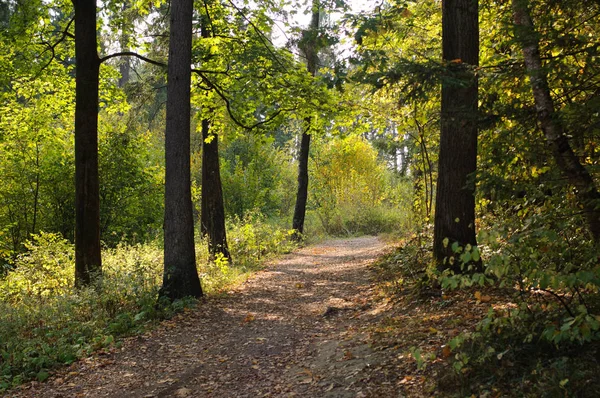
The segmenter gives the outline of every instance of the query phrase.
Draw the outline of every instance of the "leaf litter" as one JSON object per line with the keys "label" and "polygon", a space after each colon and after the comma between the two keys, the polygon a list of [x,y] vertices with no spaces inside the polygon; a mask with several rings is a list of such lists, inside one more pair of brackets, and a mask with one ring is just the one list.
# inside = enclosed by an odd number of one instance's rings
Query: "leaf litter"
{"label": "leaf litter", "polygon": [[[32,382],[6,393],[12,397],[325,397],[332,398],[367,397],[430,396],[435,369],[426,374],[407,351],[412,346],[418,346],[423,353],[438,352],[439,362],[450,355],[444,345],[448,337],[468,326],[457,321],[449,327],[447,319],[457,314],[449,308],[436,307],[435,300],[425,306],[406,301],[399,303],[381,293],[370,265],[392,247],[378,238],[368,237],[332,240],[301,249],[271,264],[244,283],[222,296],[205,298],[194,308],[183,312],[143,335],[125,339],[120,347],[91,357],[54,372],[45,383]],[[472,300],[482,307],[489,297],[480,294]],[[465,323],[473,324],[480,316],[476,314]]]}

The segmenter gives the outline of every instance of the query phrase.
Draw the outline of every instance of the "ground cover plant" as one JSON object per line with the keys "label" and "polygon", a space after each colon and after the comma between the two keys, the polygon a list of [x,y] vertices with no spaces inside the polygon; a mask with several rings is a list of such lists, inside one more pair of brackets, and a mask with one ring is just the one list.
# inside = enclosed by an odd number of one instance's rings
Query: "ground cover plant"
{"label": "ground cover plant", "polygon": [[[393,347],[402,354],[403,362],[397,361],[398,370],[406,373],[405,392],[417,395],[427,391],[445,396],[597,396],[600,387],[595,376],[599,370],[597,359],[598,345],[596,306],[599,291],[587,279],[580,281],[577,273],[568,273],[560,275],[562,285],[553,292],[539,286],[537,281],[525,287],[526,278],[520,280],[492,274],[495,261],[512,266],[523,267],[523,261],[514,258],[503,263],[501,257],[490,261],[485,278],[476,275],[464,276],[444,276],[435,268],[431,252],[421,242],[429,240],[426,231],[407,238],[392,252],[379,260],[373,267],[379,279],[379,298],[390,302],[390,310],[386,317],[372,328],[372,343],[383,348]],[[500,243],[495,239],[495,245],[481,245],[486,255],[499,255],[503,250],[512,257],[516,254],[506,241]],[[561,246],[560,241],[556,240],[552,243]],[[586,307],[578,303],[586,301]]]}
{"label": "ground cover plant", "polygon": [[[67,364],[118,345],[122,337],[141,333],[161,321],[171,317],[184,308],[198,304],[195,300],[156,301],[162,278],[162,249],[158,242],[131,244],[125,242],[104,250],[104,272],[101,286],[82,290],[73,290],[73,245],[58,234],[41,233],[26,244],[28,251],[15,260],[15,269],[0,285],[0,365],[1,375],[0,390],[4,390],[31,379],[45,381],[57,365]],[[208,262],[208,251],[199,249],[197,253],[198,271],[201,276],[203,287],[208,295],[218,295],[247,278],[250,272],[259,270],[264,263],[275,255],[287,252],[295,246],[287,231],[275,228],[256,218],[247,218],[229,225],[232,241],[232,254],[238,260],[234,265],[218,258]]]}

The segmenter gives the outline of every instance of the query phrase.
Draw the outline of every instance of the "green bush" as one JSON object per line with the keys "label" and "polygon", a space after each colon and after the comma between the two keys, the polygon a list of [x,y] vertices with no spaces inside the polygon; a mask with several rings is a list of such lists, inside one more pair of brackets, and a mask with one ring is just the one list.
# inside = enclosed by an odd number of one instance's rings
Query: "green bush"
{"label": "green bush", "polygon": [[295,186],[296,176],[296,170],[286,153],[274,147],[270,139],[263,141],[251,136],[239,138],[227,145],[222,152],[221,165],[221,171],[225,209],[227,214],[240,218],[244,218],[246,214],[257,211],[270,216],[288,216],[295,200],[295,189],[289,189]]}
{"label": "green bush", "polygon": [[[124,242],[103,251],[103,277],[101,289],[73,290],[74,246],[56,234],[42,233],[26,243],[27,252],[17,257],[12,270],[0,282],[0,392],[29,379],[46,380],[51,369],[59,364],[67,364],[114,344],[120,336],[136,333],[146,328],[148,324],[170,316],[192,302],[157,303],[157,295],[162,281],[163,265],[163,250],[158,242],[130,245]],[[241,220],[229,222],[230,247],[235,263],[229,264],[221,258],[207,263],[208,253],[205,244],[197,244],[197,263],[205,294],[215,294],[237,282],[250,271],[258,269],[264,260],[275,254],[290,250],[293,246],[287,231],[273,226],[257,215],[252,213]]]}
{"label": "green bush", "polygon": [[411,186],[408,182],[393,176],[393,172],[387,170],[379,163],[376,152],[369,142],[357,136],[351,136],[344,138],[335,138],[323,145],[318,142],[315,148],[314,162],[311,163],[311,198],[314,205],[314,209],[325,231],[331,235],[375,234],[385,232],[396,232],[410,230],[411,220],[410,212],[412,197]]}

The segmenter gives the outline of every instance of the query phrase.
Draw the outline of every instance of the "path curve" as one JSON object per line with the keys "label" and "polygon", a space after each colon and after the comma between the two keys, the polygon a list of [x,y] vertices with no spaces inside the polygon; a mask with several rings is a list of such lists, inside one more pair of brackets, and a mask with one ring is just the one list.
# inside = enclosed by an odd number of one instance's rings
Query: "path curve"
{"label": "path curve", "polygon": [[8,394],[15,397],[274,397],[346,397],[389,396],[390,375],[378,365],[382,361],[366,342],[365,326],[377,316],[377,309],[371,299],[372,284],[367,266],[387,249],[385,244],[375,236],[333,240],[301,249],[272,264],[226,296],[207,299],[197,307],[178,315],[147,334],[126,340],[122,348],[111,353],[80,361],[60,371],[45,383],[30,383]]}

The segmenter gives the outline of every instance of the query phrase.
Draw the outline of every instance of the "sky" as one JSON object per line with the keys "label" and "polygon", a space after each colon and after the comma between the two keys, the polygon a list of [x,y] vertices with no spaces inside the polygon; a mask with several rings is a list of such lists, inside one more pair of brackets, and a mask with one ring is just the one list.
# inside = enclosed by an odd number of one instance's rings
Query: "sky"
{"label": "sky", "polygon": [[[376,1],[372,0],[344,0],[349,4],[351,13],[362,13],[366,11],[370,11],[382,2],[381,0]],[[289,21],[294,25],[304,28],[308,27],[311,17],[311,12],[304,13],[308,10],[311,0],[304,0],[305,4],[296,10],[298,12],[294,16],[294,20]],[[287,43],[287,38],[290,34],[288,30],[284,28],[283,23],[278,23],[279,30],[276,26],[274,30],[273,41],[275,45],[283,47]],[[343,16],[341,13],[334,13],[329,16],[333,21],[337,20]],[[291,6],[287,11],[294,10]]]}

